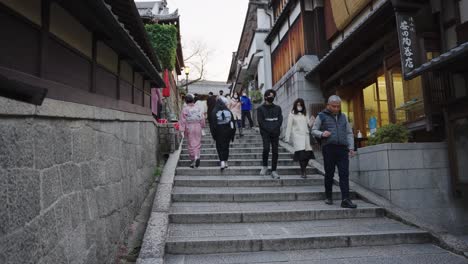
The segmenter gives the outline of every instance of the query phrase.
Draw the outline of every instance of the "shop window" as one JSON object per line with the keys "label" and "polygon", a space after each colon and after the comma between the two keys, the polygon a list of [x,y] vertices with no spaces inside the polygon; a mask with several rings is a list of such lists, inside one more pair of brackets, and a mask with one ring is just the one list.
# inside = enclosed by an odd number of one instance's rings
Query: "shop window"
{"label": "shop window", "polygon": [[394,101],[396,120],[397,123],[405,123],[415,121],[425,117],[423,100],[422,85],[421,76],[408,81],[403,80],[401,72],[398,69],[398,72],[392,72],[391,75],[393,85]]}
{"label": "shop window", "polygon": [[384,75],[377,78],[377,82],[370,85],[363,90],[364,106],[364,110],[366,133],[368,137],[375,132],[377,128],[389,123],[389,117],[387,95],[387,87]]}

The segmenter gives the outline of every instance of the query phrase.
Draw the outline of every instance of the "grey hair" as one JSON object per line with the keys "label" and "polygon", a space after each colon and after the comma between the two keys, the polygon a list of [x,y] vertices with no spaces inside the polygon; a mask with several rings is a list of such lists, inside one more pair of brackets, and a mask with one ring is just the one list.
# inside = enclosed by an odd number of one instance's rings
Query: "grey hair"
{"label": "grey hair", "polygon": [[333,103],[341,103],[342,101],[340,97],[336,95],[331,95],[333,96],[330,96],[328,100],[328,104]]}

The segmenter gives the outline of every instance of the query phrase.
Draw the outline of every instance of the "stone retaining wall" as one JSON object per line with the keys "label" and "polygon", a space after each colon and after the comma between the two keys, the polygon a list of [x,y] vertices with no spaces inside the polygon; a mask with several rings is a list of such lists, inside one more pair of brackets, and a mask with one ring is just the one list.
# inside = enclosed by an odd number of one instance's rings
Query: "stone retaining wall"
{"label": "stone retaining wall", "polygon": [[359,149],[356,157],[350,159],[350,179],[364,187],[380,195],[399,207],[408,210],[424,219],[431,224],[441,226],[455,234],[468,233],[468,204],[466,200],[454,198],[451,191],[447,146],[446,143],[407,143],[405,144],[383,144]]}
{"label": "stone retaining wall", "polygon": [[0,98],[0,263],[114,263],[119,244],[126,235],[126,231],[141,205],[153,178],[152,174],[156,166],[156,154],[158,142],[157,131],[151,117],[47,99],[42,106],[34,106]]}

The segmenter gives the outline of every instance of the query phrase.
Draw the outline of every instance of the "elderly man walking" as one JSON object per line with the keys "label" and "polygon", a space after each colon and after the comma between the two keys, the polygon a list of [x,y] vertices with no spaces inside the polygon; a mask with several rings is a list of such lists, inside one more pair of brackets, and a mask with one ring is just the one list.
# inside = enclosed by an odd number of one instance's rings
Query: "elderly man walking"
{"label": "elderly man walking", "polygon": [[333,180],[336,165],[338,167],[339,177],[339,182],[342,198],[341,207],[346,208],[358,208],[350,199],[349,188],[349,156],[354,156],[354,136],[350,125],[345,114],[341,113],[341,98],[333,94],[328,100],[326,109],[319,113],[313,125],[312,132],[315,137],[321,138],[322,150],[324,160],[325,174],[325,192],[326,198],[325,203],[330,205],[333,204],[332,192]]}

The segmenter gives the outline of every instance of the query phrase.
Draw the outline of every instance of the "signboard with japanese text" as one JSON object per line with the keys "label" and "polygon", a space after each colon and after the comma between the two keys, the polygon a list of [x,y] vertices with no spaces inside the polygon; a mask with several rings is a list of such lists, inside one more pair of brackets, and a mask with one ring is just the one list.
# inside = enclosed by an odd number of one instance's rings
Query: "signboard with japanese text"
{"label": "signboard with japanese text", "polygon": [[416,29],[413,16],[405,13],[397,13],[396,16],[400,51],[402,68],[403,74],[405,75],[413,70],[418,66],[417,64],[418,45],[416,37]]}

